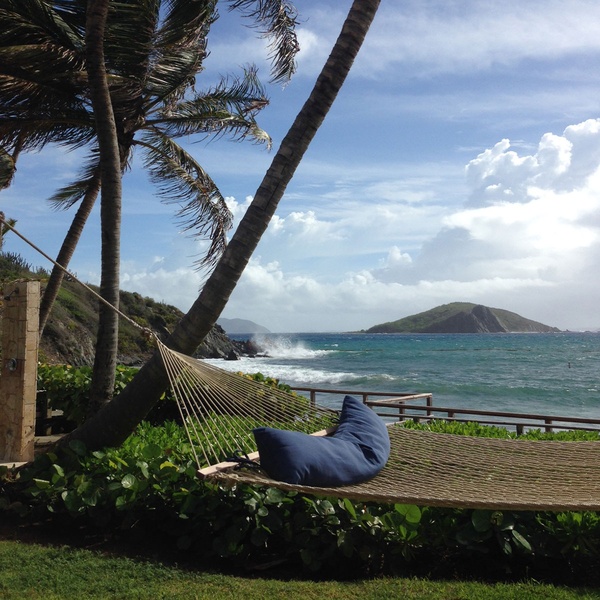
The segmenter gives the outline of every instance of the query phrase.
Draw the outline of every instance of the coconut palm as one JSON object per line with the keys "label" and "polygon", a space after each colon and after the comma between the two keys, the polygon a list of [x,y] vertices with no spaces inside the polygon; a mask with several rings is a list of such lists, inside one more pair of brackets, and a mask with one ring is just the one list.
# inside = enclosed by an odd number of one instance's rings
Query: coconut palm
{"label": "coconut palm", "polygon": [[0,148],[0,190],[1,190],[9,186],[15,173],[16,167],[14,158],[7,152],[4,149]]}
{"label": "coconut palm", "polygon": [[[119,303],[120,236],[121,226],[122,184],[122,165],[126,160],[129,144],[120,140],[127,126],[116,127],[117,104],[113,107],[108,77],[104,42],[110,0],[88,0],[86,15],[85,40],[86,69],[97,138],[101,189],[101,221],[102,229],[100,294],[105,301],[118,309]],[[94,364],[88,409],[88,414],[92,414],[112,398],[117,364],[119,318],[117,312],[108,309],[107,304],[101,303],[99,307],[99,317]]]}
{"label": "coconut palm", "polygon": [[[98,193],[100,172],[104,191],[109,180],[116,186],[136,147],[143,152],[145,165],[163,198],[183,205],[178,214],[195,235],[209,239],[211,244],[202,264],[212,266],[224,248],[232,217],[216,185],[200,165],[175,139],[192,136],[203,138],[224,135],[269,144],[268,135],[258,127],[254,117],[268,102],[253,67],[246,68],[242,78],[225,77],[220,83],[201,93],[194,90],[195,79],[206,56],[206,36],[216,16],[216,0],[152,0],[129,0],[117,2],[106,14],[105,35],[88,36],[101,13],[89,12],[86,71],[86,0],[0,0],[0,145],[10,146],[20,136],[24,150],[38,149],[52,142],[71,148],[87,147],[88,157],[79,179],[56,194],[52,200],[68,206],[85,199],[65,242],[69,246],[58,262],[65,266]],[[293,57],[297,47],[293,34],[294,12],[284,1],[231,2],[275,35],[274,80],[286,79],[293,71]],[[120,192],[107,192],[101,211],[103,238],[101,294],[113,305],[118,306],[118,253]],[[105,366],[94,378],[94,404],[110,399],[117,326],[114,312],[102,310],[96,362]],[[97,147],[102,132],[97,120],[110,109],[113,113],[116,132],[107,136],[107,144],[116,140],[120,163],[117,171],[114,162],[107,169],[100,168],[105,150]],[[92,98],[89,88],[102,86],[107,83],[111,102],[104,96],[103,110],[100,96]],[[54,298],[44,298],[44,321]],[[94,61],[99,69],[104,66],[106,73],[93,71]],[[47,286],[53,295],[59,290],[57,285]],[[52,276],[61,277],[63,272],[59,268]],[[91,60],[101,50],[104,57]],[[92,8],[102,7],[94,1]]]}
{"label": "coconut palm", "polygon": [[[89,104],[82,85],[86,77],[81,34],[84,29],[76,27],[45,2],[9,0],[0,1],[0,136],[7,148],[13,149],[13,158],[20,151],[36,151],[51,143],[62,145],[74,149],[90,144],[93,139],[93,129],[90,125]],[[95,198],[92,193],[78,213],[59,255],[58,262],[67,266]],[[41,332],[62,281],[62,270],[56,269],[52,274],[42,306]],[[70,189],[70,197],[75,201],[74,190]]]}
{"label": "coconut palm", "polygon": [[[269,223],[284,192],[302,158],[343,84],[376,13],[380,0],[354,0],[337,41],[319,76],[311,93],[282,142],[247,212],[196,301],[165,343],[173,349],[190,355],[200,344],[218,318]],[[142,368],[123,392],[95,416],[63,440],[63,444],[74,438],[84,441],[89,448],[120,444],[158,400],[168,383],[159,355],[155,354]]]}

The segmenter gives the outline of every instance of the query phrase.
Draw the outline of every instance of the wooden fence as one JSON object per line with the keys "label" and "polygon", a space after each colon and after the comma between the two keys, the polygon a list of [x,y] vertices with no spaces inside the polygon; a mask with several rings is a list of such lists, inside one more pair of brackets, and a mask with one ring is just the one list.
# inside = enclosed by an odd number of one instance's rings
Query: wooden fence
{"label": "wooden fence", "polygon": [[600,419],[569,416],[485,410],[460,407],[434,406],[432,393],[395,393],[372,391],[338,390],[304,387],[292,387],[293,390],[309,397],[312,403],[326,405],[328,402],[319,402],[320,397],[330,401],[334,398],[341,404],[342,396],[349,395],[360,398],[364,403],[374,409],[380,416],[400,421],[411,420],[422,422],[437,420],[460,422],[476,422],[481,424],[501,426],[515,431],[519,435],[529,429],[539,429],[549,432],[560,430],[587,430],[600,432]]}

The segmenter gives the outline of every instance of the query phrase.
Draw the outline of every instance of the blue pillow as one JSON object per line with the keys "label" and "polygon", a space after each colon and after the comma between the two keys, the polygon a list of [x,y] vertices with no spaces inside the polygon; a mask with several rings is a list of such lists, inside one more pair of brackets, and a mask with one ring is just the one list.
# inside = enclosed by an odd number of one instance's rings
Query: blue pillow
{"label": "blue pillow", "polygon": [[333,435],[320,437],[298,432],[262,427],[253,430],[260,458],[261,466],[271,478],[288,483],[318,487],[330,487],[356,484],[374,477],[387,462],[390,451],[389,436],[384,422],[371,409],[355,398],[347,395],[344,400],[338,428]]}

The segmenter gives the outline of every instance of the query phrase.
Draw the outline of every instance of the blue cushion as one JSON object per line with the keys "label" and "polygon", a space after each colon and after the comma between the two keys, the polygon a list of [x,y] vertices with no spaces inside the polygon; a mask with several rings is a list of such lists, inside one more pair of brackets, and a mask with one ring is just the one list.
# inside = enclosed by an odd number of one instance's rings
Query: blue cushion
{"label": "blue cushion", "polygon": [[360,401],[350,396],[345,396],[339,426],[332,436],[318,437],[303,433],[264,427],[253,430],[259,453],[261,466],[271,478],[293,484],[321,487],[329,487],[356,484],[374,477],[383,467],[388,459],[390,451],[390,443],[387,429],[382,419]]}

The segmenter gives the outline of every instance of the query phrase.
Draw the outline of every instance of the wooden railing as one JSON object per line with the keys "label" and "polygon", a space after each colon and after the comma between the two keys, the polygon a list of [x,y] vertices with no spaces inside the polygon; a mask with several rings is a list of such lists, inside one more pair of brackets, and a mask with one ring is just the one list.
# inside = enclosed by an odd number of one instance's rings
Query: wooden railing
{"label": "wooden railing", "polygon": [[529,429],[541,429],[547,432],[558,430],[587,430],[600,432],[600,419],[579,417],[485,410],[466,408],[438,406],[433,405],[433,395],[429,393],[397,393],[349,390],[338,390],[304,387],[292,387],[293,390],[308,396],[313,404],[321,404],[318,397],[326,395],[342,397],[346,395],[357,397],[383,417],[400,421],[411,420],[422,422],[433,420],[440,420],[458,422],[476,422],[482,424],[501,426],[515,431],[519,435]]}

